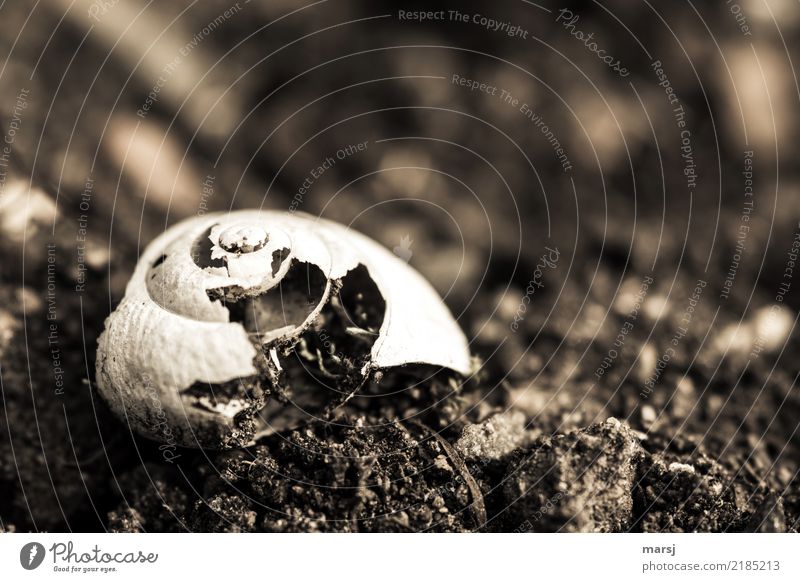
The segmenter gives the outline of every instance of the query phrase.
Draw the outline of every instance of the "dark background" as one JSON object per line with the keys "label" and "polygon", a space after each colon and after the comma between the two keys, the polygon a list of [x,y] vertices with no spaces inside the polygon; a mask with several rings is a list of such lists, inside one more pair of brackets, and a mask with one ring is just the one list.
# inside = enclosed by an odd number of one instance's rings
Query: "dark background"
{"label": "dark background", "polygon": [[[0,116],[11,154],[0,201],[0,352],[3,412],[0,416],[0,530],[357,530],[518,530],[685,531],[795,530],[798,522],[798,373],[796,321],[800,282],[783,278],[798,225],[798,85],[795,69],[800,11],[793,2],[649,2],[394,4],[329,0],[306,6],[293,2],[80,2],[15,0],[0,4]],[[142,248],[169,225],[204,211],[258,207],[288,209],[295,198],[298,210],[350,224],[390,248],[411,237],[412,263],[442,294],[485,363],[455,421],[408,430],[418,449],[397,459],[402,425],[368,440],[320,426],[240,453],[183,451],[182,462],[165,464],[156,444],[137,438],[108,412],[93,388],[94,352],[104,319],[118,303]],[[498,459],[455,459],[437,439],[456,443],[464,427],[513,408],[525,416],[517,450]],[[398,10],[457,10],[519,25],[528,38],[511,37],[472,22],[399,20]],[[565,172],[545,134],[513,104],[451,82],[454,74],[507,90],[544,120],[572,164]],[[659,60],[684,111],[696,181],[688,187],[675,113],[651,64]],[[698,280],[706,282],[686,332],[646,398],[640,395],[674,337]],[[646,277],[653,279],[629,335],[605,375],[595,374],[629,316],[630,303]],[[545,273],[516,332],[509,326],[548,246],[559,250],[559,263]],[[756,358],[750,353],[783,281],[790,281],[769,346]],[[338,162],[296,200],[308,173],[340,148],[366,141],[367,149]],[[583,30],[631,73],[622,78],[569,32]],[[480,491],[487,518],[475,517],[478,493],[453,481],[461,470]],[[394,481],[399,466],[407,485],[378,493],[375,474]],[[753,151],[753,197],[745,198],[745,151]],[[556,18],[563,7],[580,17],[571,30]],[[753,200],[746,237],[738,239],[746,200]],[[436,474],[435,458],[446,456],[452,473]],[[378,459],[379,468],[364,472],[362,459]],[[722,294],[734,260],[737,264],[727,297]],[[63,391],[56,385],[55,360],[63,371]]]}

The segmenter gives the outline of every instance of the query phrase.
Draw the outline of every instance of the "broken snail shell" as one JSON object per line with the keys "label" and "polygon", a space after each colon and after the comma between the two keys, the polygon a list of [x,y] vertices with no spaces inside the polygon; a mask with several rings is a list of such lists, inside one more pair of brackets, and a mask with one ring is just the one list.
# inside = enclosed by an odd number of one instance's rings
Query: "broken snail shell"
{"label": "broken snail shell", "polygon": [[118,308],[108,317],[99,340],[96,369],[97,387],[114,412],[138,433],[157,440],[190,447],[232,447],[250,445],[257,436],[296,425],[346,401],[368,379],[389,368],[421,365],[469,375],[472,363],[465,336],[434,289],[418,272],[373,240],[342,225],[300,213],[269,211],[237,211],[192,218],[170,228],[146,247]]}

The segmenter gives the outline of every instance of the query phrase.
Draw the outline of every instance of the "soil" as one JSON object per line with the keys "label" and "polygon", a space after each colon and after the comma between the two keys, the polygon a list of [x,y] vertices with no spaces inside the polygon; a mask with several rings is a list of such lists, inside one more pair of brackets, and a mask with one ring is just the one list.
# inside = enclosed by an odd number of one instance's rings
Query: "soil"
{"label": "soil", "polygon": [[[105,38],[115,7],[96,21],[84,14],[62,21],[60,3],[5,2],[0,9],[0,118],[6,137],[14,135],[0,193],[0,531],[551,532],[796,531],[800,525],[800,405],[797,319],[800,282],[792,279],[799,230],[798,161],[787,146],[798,138],[800,107],[789,57],[797,52],[800,15],[782,15],[782,30],[764,14],[750,13],[751,39],[722,3],[658,15],[645,3],[568,4],[579,28],[627,66],[628,77],[608,66],[551,12],[520,2],[459,3],[458,11],[519,25],[526,36],[489,30],[478,21],[404,21],[388,3],[329,2],[263,27],[296,7],[290,1],[246,4],[221,17],[232,4],[216,0],[154,6],[143,13],[161,28],[191,4],[168,35],[180,46],[196,40],[185,56],[159,44],[139,63],[134,42],[114,52]],[[206,211],[262,207],[303,211],[348,224],[406,257],[438,289],[468,337],[481,369],[469,380],[437,375],[421,386],[414,368],[386,374],[393,396],[354,399],[322,419],[263,438],[254,446],[228,451],[186,449],[141,438],[108,410],[93,384],[96,343],[146,244],[171,224]],[[767,65],[768,101],[755,90],[736,99],[755,49]],[[231,88],[221,105],[201,99],[214,86]],[[544,120],[572,165],[567,170],[540,120]],[[407,10],[453,10],[449,5],[428,2]],[[454,80],[454,75],[486,84],[473,90]],[[179,54],[183,58],[171,73],[163,69]],[[159,73],[167,79],[152,99]]]}

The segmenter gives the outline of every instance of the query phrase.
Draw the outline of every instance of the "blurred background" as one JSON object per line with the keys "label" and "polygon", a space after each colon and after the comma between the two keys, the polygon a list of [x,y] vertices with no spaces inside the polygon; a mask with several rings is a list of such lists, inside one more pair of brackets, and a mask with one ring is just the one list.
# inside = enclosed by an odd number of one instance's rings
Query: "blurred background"
{"label": "blurred background", "polygon": [[[800,8],[791,0],[652,3],[611,0],[592,2],[455,2],[262,1],[13,0],[0,3],[0,120],[4,136],[0,157],[0,345],[4,413],[0,420],[0,529],[94,529],[109,528],[109,510],[122,504],[147,515],[149,494],[131,492],[141,467],[152,462],[141,490],[176,487],[191,501],[193,476],[159,467],[156,447],[122,431],[93,392],[94,349],[105,318],[118,303],[143,247],[166,228],[185,218],[214,211],[258,207],[306,212],[348,224],[408,259],[440,292],[483,361],[479,399],[487,409],[517,409],[536,436],[584,428],[614,415],[650,438],[645,447],[684,462],[701,455],[720,465],[740,502],[738,519],[717,527],[736,529],[765,502],[785,530],[796,526],[798,469],[797,316],[800,282],[794,278],[800,215],[797,154],[800,91],[796,73]],[[172,527],[151,519],[150,530]]]}

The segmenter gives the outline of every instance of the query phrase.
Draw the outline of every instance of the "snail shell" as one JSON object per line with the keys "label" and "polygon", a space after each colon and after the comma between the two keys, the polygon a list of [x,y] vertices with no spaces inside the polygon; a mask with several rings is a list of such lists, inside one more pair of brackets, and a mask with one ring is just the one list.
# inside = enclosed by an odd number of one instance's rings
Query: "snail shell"
{"label": "snail shell", "polygon": [[[181,446],[226,447],[249,445],[256,434],[281,428],[280,417],[320,409],[300,376],[313,367],[315,379],[330,373],[325,367],[336,366],[347,370],[347,386],[356,387],[376,371],[400,366],[427,365],[469,375],[472,362],[465,336],[434,289],[419,273],[373,240],[342,225],[300,213],[249,210],[206,215],[181,222],[167,230],[145,249],[118,308],[108,317],[99,340],[96,369],[97,387],[114,412],[140,435]],[[342,338],[333,349],[326,337]],[[294,413],[287,411],[287,404],[294,404]]]}

